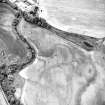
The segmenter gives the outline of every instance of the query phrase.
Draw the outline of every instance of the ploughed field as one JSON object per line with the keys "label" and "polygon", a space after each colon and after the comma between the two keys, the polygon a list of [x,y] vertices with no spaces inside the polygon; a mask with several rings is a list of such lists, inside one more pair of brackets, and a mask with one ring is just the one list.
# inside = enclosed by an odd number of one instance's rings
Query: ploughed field
{"label": "ploughed field", "polygon": [[99,38],[104,36],[105,32],[104,29],[105,31],[105,1],[103,0],[71,0],[39,0],[40,2],[47,12],[48,16],[47,16],[49,23],[51,23],[53,25],[69,32],[75,32]]}
{"label": "ploughed field", "polygon": [[[89,51],[82,47],[82,40],[88,41],[85,36],[81,38],[73,38],[73,34],[60,30],[53,24],[49,25],[46,21],[42,22],[43,19],[37,22],[33,19],[29,18],[26,14],[18,14],[17,10],[13,9],[13,6],[8,6],[8,4],[3,3],[2,5],[0,2],[0,85],[1,95],[0,99],[1,105],[5,102],[8,105],[103,105],[105,101],[105,70],[104,47],[105,49],[104,43],[98,43],[97,46]],[[83,27],[87,27],[92,29],[96,29],[100,31],[104,29],[104,26],[99,20],[96,24],[95,21],[99,19],[103,19],[103,15],[98,17],[96,16],[96,20],[94,20],[92,14],[87,12],[89,10],[85,9],[83,12],[90,15],[87,17],[81,13],[81,9],[93,7],[86,5],[85,1],[80,2],[76,5],[79,9],[80,5],[84,6],[77,11],[77,14],[73,13],[71,14],[76,15],[81,20],[77,22],[71,22],[75,25]],[[60,24],[64,25],[65,28],[67,25],[71,27],[69,23],[64,22],[68,19],[65,14],[61,12],[66,8],[63,7],[56,10],[61,14],[59,16],[57,12],[56,18],[61,15],[60,20],[61,18]],[[101,6],[98,10],[92,11],[94,15],[95,14],[103,12]],[[66,34],[73,40],[77,39],[74,43],[67,39]],[[56,2],[57,7],[61,3],[65,5],[70,3],[64,3],[61,0],[60,3]],[[93,22],[90,27],[90,20],[93,19]],[[92,38],[92,41],[95,40],[98,42],[98,39]],[[76,30],[74,35],[79,35]],[[70,11],[66,11],[69,15]],[[90,42],[91,37],[88,37]],[[65,16],[67,19],[63,20]],[[52,13],[54,17],[54,12],[52,12]],[[48,9],[49,11],[54,10]],[[93,26],[96,25],[96,28]],[[72,29],[72,33],[74,32]],[[31,23],[34,22],[34,24]],[[78,26],[77,29],[78,31]]]}

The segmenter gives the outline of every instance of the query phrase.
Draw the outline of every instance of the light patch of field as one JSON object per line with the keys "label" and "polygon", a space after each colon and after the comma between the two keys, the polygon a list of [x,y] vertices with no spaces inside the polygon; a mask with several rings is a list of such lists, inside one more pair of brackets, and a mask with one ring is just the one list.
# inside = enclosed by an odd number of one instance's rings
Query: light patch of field
{"label": "light patch of field", "polygon": [[48,15],[48,19],[49,23],[50,23],[54,26],[58,28],[63,29],[62,27],[67,27],[68,32],[78,32],[78,33],[90,36],[99,37],[103,37],[105,33],[105,24],[104,26],[105,21],[104,16],[105,18],[105,12],[104,7],[105,9],[104,1],[100,0],[99,1],[93,0],[77,0],[79,1],[73,0],[64,0],[66,1],[60,0],[61,1],[52,0],[48,1],[46,0],[46,2],[42,1],[44,2],[43,4],[46,9]]}

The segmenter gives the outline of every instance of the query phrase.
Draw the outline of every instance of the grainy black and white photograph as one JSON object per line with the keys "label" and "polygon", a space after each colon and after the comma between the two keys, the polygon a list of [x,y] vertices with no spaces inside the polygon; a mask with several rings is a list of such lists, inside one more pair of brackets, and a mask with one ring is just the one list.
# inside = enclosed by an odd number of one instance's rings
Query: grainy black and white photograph
{"label": "grainy black and white photograph", "polygon": [[105,0],[0,0],[0,105],[105,105]]}

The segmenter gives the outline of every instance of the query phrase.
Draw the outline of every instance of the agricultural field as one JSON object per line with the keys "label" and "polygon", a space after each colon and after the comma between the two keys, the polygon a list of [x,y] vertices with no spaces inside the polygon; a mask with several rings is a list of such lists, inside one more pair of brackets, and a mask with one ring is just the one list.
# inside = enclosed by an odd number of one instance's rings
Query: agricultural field
{"label": "agricultural field", "polygon": [[105,105],[105,39],[105,23],[105,18],[104,20],[105,12],[105,2],[102,0],[64,0],[45,0],[34,0],[30,1],[26,0],[0,0],[0,105]]}

